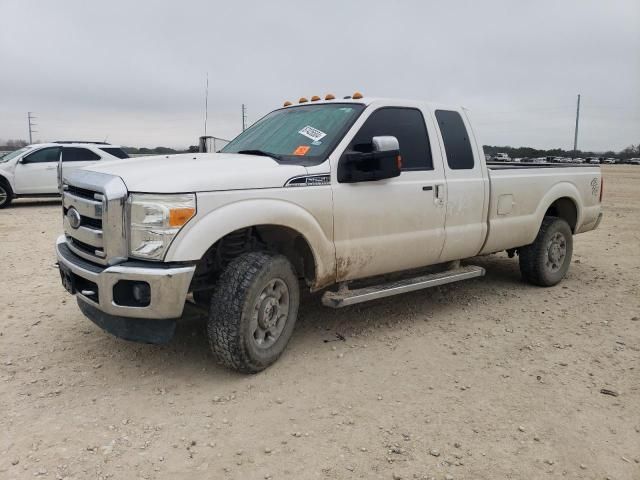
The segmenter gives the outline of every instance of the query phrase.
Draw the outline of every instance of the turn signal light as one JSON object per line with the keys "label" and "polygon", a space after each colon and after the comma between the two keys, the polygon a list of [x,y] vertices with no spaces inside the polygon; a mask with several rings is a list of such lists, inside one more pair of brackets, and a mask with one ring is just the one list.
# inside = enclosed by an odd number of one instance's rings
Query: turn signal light
{"label": "turn signal light", "polygon": [[180,227],[187,223],[188,220],[192,218],[195,214],[195,208],[191,207],[186,207],[182,208],[174,208],[170,209],[169,216],[169,227]]}
{"label": "turn signal light", "polygon": [[285,101],[283,105],[285,107],[292,105],[292,102],[289,101]]}
{"label": "turn signal light", "polygon": [[397,155],[396,161],[397,163],[397,167],[400,171],[402,168],[402,159],[401,155]]}
{"label": "turn signal light", "polygon": [[299,99],[299,103],[304,103],[308,102],[308,99],[304,97],[302,97]]}
{"label": "turn signal light", "polygon": [[334,100],[335,98],[336,97],[332,94],[328,94],[325,96],[325,100]]}
{"label": "turn signal light", "polygon": [[363,96],[360,92],[356,92],[352,95],[352,99],[359,99],[363,98]]}
{"label": "turn signal light", "polygon": [[322,99],[319,96],[315,95],[311,97],[311,101],[318,101]]}

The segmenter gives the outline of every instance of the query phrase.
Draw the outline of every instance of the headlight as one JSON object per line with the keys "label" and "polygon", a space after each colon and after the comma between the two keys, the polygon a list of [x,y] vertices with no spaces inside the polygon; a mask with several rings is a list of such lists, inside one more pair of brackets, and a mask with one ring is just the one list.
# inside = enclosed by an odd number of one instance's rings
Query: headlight
{"label": "headlight", "polygon": [[130,234],[129,241],[129,254],[133,257],[149,260],[162,260],[173,239],[181,229],[196,213],[196,199],[194,194],[161,195],[157,194],[131,194],[128,199],[129,209]]}

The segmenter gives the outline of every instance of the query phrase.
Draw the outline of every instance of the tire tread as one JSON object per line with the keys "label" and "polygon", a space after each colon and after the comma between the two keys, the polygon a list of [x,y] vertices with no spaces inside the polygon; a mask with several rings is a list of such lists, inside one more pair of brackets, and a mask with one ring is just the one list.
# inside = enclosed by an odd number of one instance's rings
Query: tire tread
{"label": "tire tread", "polygon": [[261,371],[267,366],[254,361],[244,347],[241,330],[241,320],[247,297],[255,279],[265,268],[278,257],[266,252],[255,251],[241,255],[231,261],[219,278],[216,287],[213,292],[207,325],[207,334],[212,352],[219,363],[231,369],[244,373],[255,373]]}

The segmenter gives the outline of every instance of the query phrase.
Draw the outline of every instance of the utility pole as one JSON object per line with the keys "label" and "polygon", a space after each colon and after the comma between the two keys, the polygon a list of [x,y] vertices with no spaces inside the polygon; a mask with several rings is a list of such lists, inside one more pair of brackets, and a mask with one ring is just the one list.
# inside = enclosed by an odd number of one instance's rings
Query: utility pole
{"label": "utility pole", "polygon": [[581,97],[579,93],[577,97],[576,121],[575,122],[574,143],[574,159],[577,154],[578,131],[579,127],[580,102]]}
{"label": "utility pole", "polygon": [[33,112],[28,112],[28,119],[29,139],[29,144],[33,144],[32,135],[33,133],[37,133],[37,131],[32,128],[37,125],[31,121],[37,117],[33,116]]}
{"label": "utility pole", "polygon": [[246,123],[247,117],[246,112],[246,108],[245,104],[242,104],[242,131],[245,131],[246,129]]}

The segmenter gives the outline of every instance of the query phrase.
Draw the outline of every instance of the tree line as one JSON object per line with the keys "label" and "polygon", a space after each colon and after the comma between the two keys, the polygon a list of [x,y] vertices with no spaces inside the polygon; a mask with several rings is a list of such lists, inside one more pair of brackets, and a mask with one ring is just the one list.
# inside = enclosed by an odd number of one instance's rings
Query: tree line
{"label": "tree line", "polygon": [[527,147],[495,146],[485,145],[483,146],[485,154],[493,156],[499,153],[506,153],[512,158],[521,158],[556,157],[574,157],[581,158],[598,157],[626,159],[640,157],[640,142],[636,145],[631,145],[618,152],[611,151],[601,152],[588,151],[578,150],[574,152],[573,150],[566,150],[559,148],[546,150]]}

